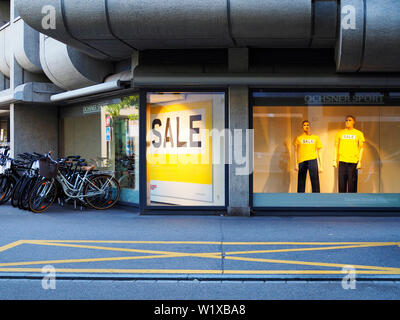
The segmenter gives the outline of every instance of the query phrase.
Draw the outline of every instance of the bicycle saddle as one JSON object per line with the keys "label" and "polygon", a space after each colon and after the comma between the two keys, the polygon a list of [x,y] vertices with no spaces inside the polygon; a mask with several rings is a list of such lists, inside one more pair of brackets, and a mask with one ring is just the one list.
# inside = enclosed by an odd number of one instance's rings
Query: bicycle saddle
{"label": "bicycle saddle", "polygon": [[96,167],[96,165],[92,165],[90,166],[82,166],[82,170],[87,171],[93,171]]}

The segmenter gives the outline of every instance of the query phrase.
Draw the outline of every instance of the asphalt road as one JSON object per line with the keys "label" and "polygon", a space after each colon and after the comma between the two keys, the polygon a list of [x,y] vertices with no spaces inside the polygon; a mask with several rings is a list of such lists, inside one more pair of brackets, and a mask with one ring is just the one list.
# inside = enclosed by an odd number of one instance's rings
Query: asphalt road
{"label": "asphalt road", "polygon": [[[0,206],[0,299],[283,299],[400,299],[400,217],[238,217],[177,215],[141,216],[131,208],[119,208],[103,212],[55,207],[50,211],[39,215],[15,209],[8,205]],[[55,275],[56,290],[42,288],[43,277],[51,275]],[[44,265],[54,269],[43,269]]]}

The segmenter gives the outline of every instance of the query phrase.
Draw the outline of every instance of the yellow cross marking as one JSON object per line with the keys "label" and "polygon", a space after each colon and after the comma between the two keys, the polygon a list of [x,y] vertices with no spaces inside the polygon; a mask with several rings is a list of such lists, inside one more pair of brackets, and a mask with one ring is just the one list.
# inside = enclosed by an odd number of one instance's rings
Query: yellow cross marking
{"label": "yellow cross marking", "polygon": [[[40,268],[8,268],[12,266],[20,266],[54,264],[79,263],[110,261],[123,261],[132,260],[191,257],[242,261],[278,264],[285,264],[334,268],[342,268],[349,265],[353,266],[358,274],[400,274],[400,268],[346,264],[272,259],[258,258],[238,256],[238,255],[267,253],[298,252],[329,250],[339,250],[356,248],[400,246],[400,242],[274,242],[229,242],[207,241],[149,241],[87,240],[19,240],[0,247],[0,253],[23,244],[90,249],[95,250],[121,252],[145,254],[147,255],[115,257],[110,257],[74,259],[31,261],[0,263],[0,272],[42,272]],[[160,269],[99,269],[57,268],[56,272],[75,273],[147,273],[163,274],[167,273],[174,274],[343,274],[343,270],[212,270]],[[110,246],[88,245],[89,244],[163,244],[168,245],[179,244],[235,246],[244,245],[279,245],[314,246],[312,247],[289,248],[279,249],[257,250],[216,252],[206,252],[194,253],[144,249],[124,248]]]}

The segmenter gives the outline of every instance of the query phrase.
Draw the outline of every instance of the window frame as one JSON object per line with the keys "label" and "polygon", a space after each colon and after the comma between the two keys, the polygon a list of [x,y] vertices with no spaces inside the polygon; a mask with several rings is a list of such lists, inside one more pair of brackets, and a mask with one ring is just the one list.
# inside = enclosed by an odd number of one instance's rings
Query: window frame
{"label": "window frame", "polygon": [[[249,176],[249,200],[250,208],[256,215],[286,215],[290,216],[297,215],[308,215],[312,216],[319,215],[330,215],[341,216],[358,215],[362,216],[369,215],[375,216],[378,211],[380,216],[391,216],[400,214],[400,207],[345,207],[341,206],[333,207],[308,207],[282,206],[278,207],[270,206],[254,206],[254,192],[253,188],[254,180],[254,169]],[[380,88],[376,89],[354,88],[331,88],[327,89],[321,88],[310,88],[306,89],[302,88],[289,88],[285,89],[273,88],[251,88],[249,91],[249,129],[254,130],[253,115],[254,107],[261,106],[257,104],[257,100],[254,93],[280,93],[284,94],[294,93],[303,94],[308,93],[312,94],[325,93],[349,93],[351,97],[357,93],[379,93],[383,94],[384,100],[383,106],[389,106],[400,107],[400,90],[397,88]],[[324,104],[316,104],[314,105],[308,104],[309,107],[324,107]],[[398,98],[390,98],[390,93],[396,93]],[[280,106],[275,103],[271,103],[270,106]],[[335,104],[335,106],[347,106],[344,104]],[[371,104],[368,106],[377,106],[377,104]],[[287,102],[285,105],[290,106]],[[253,159],[254,157],[254,149],[253,151]],[[304,96],[303,101],[304,104]]]}
{"label": "window frame", "polygon": [[229,129],[229,119],[228,115],[229,97],[227,88],[198,88],[188,87],[168,88],[145,88],[140,90],[139,97],[140,108],[139,109],[139,137],[140,142],[139,147],[139,172],[144,173],[139,175],[139,205],[140,211],[146,214],[163,214],[167,213],[182,214],[187,214],[187,210],[192,214],[211,214],[209,215],[218,214],[218,211],[226,211],[229,201],[229,165],[225,163],[225,172],[224,184],[225,188],[224,192],[225,198],[225,204],[222,206],[201,206],[197,205],[189,206],[177,206],[151,205],[147,204],[147,159],[146,152],[147,118],[146,112],[147,104],[147,93],[165,92],[186,93],[224,93],[224,125],[225,129]]}

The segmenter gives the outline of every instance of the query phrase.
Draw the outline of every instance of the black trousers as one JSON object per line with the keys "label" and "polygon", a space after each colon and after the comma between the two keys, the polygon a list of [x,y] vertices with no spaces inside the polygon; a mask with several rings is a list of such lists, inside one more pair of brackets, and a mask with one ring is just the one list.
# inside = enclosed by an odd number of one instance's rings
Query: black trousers
{"label": "black trousers", "polygon": [[339,169],[338,173],[339,181],[339,193],[357,193],[357,187],[358,173],[357,164],[355,163],[339,162]]}
{"label": "black trousers", "polygon": [[307,171],[309,171],[310,178],[312,187],[312,192],[315,193],[319,193],[320,191],[319,175],[318,170],[318,163],[317,159],[313,159],[315,160],[310,160],[299,163],[298,178],[298,193],[303,193],[305,192],[305,188],[307,175]]}

